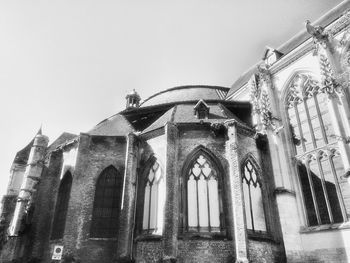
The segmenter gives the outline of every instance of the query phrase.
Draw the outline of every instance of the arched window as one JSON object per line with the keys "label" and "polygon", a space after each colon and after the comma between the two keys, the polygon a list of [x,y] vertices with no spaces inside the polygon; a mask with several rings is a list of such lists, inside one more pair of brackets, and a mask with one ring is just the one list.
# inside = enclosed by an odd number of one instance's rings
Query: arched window
{"label": "arched window", "polygon": [[163,230],[164,205],[165,203],[165,180],[164,176],[163,171],[156,159],[149,170],[147,175],[146,180],[144,191],[144,200],[143,213],[142,232],[146,234],[154,234],[161,235]]}
{"label": "arched window", "polygon": [[258,170],[253,163],[254,163],[249,156],[243,164],[242,175],[242,179],[244,198],[245,209],[247,229],[250,229],[254,231],[266,231],[266,224],[261,186],[261,182],[259,177]]}
{"label": "arched window", "polygon": [[186,191],[185,206],[186,220],[185,229],[190,232],[219,232],[223,231],[223,225],[221,187],[221,172],[211,156],[206,151],[200,150],[194,154],[186,167],[185,174],[185,183]]}
{"label": "arched window", "polygon": [[292,80],[288,88],[287,101],[286,105],[292,136],[292,141],[295,146],[295,152],[294,156],[297,161],[296,166],[300,180],[308,225],[312,226],[325,224],[342,222],[346,220],[346,215],[338,182],[339,171],[344,168],[340,160],[340,156],[327,153],[336,151],[337,145],[336,138],[328,110],[327,95],[323,92],[318,83],[310,76],[306,74],[298,74]]}
{"label": "arched window", "polygon": [[119,221],[119,215],[121,207],[121,199],[123,182],[122,177],[118,172],[113,166],[109,166],[101,173],[97,181],[96,186],[93,210],[91,227],[90,236],[96,238],[109,238],[116,237],[118,229]]}
{"label": "arched window", "polygon": [[51,236],[51,239],[59,239],[63,237],[65,226],[67,212],[70,195],[71,188],[72,182],[72,176],[70,172],[66,172],[61,181],[59,188],[58,193],[55,210],[53,225]]}

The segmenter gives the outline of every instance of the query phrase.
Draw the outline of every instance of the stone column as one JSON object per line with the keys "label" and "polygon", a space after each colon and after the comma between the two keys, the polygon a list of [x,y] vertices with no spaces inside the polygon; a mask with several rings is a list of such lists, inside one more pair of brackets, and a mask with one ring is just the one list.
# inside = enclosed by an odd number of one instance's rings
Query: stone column
{"label": "stone column", "polygon": [[238,148],[237,122],[233,120],[225,123],[227,126],[227,130],[228,140],[226,143],[226,151],[227,159],[229,163],[229,177],[230,197],[232,205],[233,223],[233,227],[234,227],[232,235],[234,238],[234,245],[235,249],[236,263],[244,263],[248,262],[248,244],[246,227],[244,207],[241,173],[240,166]]}
{"label": "stone column", "polygon": [[9,231],[11,236],[18,236],[22,224],[22,220],[26,213],[26,209],[28,209],[32,201],[32,195],[38,182],[40,181],[41,174],[43,169],[43,165],[44,157],[48,143],[48,137],[43,135],[39,132],[36,136],[32,147],[30,153],[28,160],[21,187],[18,197],[13,219],[10,225]]}
{"label": "stone column", "polygon": [[123,188],[123,194],[122,199],[120,216],[119,223],[118,241],[117,248],[117,262],[132,262],[132,255],[133,235],[135,220],[135,207],[136,195],[138,155],[138,143],[137,136],[131,132],[127,137],[126,157],[125,162],[125,168]]}
{"label": "stone column", "polygon": [[166,163],[165,167],[166,175],[166,194],[164,222],[163,243],[163,262],[176,262],[177,258],[177,248],[178,244],[177,240],[178,236],[178,220],[179,212],[178,214],[179,196],[178,197],[179,178],[177,169],[178,143],[178,130],[174,123],[167,123],[165,126],[165,134],[167,142],[166,155]]}

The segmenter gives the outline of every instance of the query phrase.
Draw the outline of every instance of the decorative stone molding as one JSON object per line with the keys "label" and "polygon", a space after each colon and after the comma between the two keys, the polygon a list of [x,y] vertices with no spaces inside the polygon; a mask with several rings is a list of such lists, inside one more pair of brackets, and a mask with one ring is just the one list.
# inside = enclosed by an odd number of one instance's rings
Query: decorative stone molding
{"label": "decorative stone molding", "polygon": [[272,115],[272,112],[270,102],[269,89],[273,88],[271,77],[271,73],[267,67],[263,65],[258,65],[258,74],[253,75],[248,83],[249,88],[250,92],[250,99],[253,108],[252,112],[253,120],[253,124],[255,127],[256,133],[267,134],[267,130],[270,129],[276,134],[284,127],[277,123],[282,121],[280,119]]}

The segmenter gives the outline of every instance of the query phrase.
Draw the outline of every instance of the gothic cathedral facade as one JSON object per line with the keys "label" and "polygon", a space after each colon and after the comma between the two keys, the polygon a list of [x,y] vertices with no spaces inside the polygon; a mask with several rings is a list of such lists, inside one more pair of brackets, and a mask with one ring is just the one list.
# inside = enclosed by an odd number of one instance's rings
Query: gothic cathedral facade
{"label": "gothic cathedral facade", "polygon": [[350,262],[350,14],[350,2],[345,1],[312,24],[307,20],[305,30],[278,48],[267,48],[261,61],[238,78],[230,88],[198,85],[176,87],[160,92],[141,102],[140,96],[134,91],[126,96],[126,109],[102,121],[89,131],[77,135],[65,133],[48,146],[48,138],[40,131],[26,147],[17,153],[12,166],[7,192],[2,201],[0,228],[0,262],[7,262],[166,262]]}

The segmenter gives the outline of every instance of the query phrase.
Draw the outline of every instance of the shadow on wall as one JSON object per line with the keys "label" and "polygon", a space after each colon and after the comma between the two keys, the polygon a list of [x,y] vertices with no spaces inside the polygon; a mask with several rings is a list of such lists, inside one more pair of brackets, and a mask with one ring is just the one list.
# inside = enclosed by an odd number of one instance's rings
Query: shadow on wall
{"label": "shadow on wall", "polygon": [[[4,263],[42,263],[42,260],[38,258],[34,257],[26,260],[21,258],[3,262]],[[77,257],[73,255],[69,254],[68,254],[64,256],[63,257],[62,261],[59,262],[63,263],[81,263],[81,260]],[[59,261],[53,261],[50,263],[56,263]]]}

